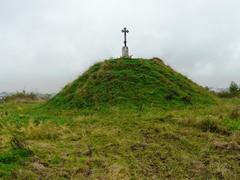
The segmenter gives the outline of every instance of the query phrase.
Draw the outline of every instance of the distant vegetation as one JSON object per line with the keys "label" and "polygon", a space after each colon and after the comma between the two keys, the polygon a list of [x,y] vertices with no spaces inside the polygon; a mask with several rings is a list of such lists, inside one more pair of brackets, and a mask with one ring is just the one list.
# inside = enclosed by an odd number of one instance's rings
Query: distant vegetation
{"label": "distant vegetation", "polygon": [[47,100],[51,98],[51,94],[38,94],[38,93],[22,91],[23,92],[19,92],[11,94],[6,96],[1,99],[1,102],[17,102],[21,101],[21,102],[38,101]]}
{"label": "distant vegetation", "polygon": [[15,94],[8,96],[7,95],[4,99],[4,101],[8,102],[11,101],[28,101],[33,100],[31,101],[38,100],[38,96],[37,98],[36,94],[32,93],[27,93],[24,91],[22,92],[18,92]]}
{"label": "distant vegetation", "polygon": [[228,89],[224,91],[218,92],[216,94],[218,97],[223,98],[227,98],[240,97],[240,88],[237,83],[236,83],[233,81],[232,81]]}

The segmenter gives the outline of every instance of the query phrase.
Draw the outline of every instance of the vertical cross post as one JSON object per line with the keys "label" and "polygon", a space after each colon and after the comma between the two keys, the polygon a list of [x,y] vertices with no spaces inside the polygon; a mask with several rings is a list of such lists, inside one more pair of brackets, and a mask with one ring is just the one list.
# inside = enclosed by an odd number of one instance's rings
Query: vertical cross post
{"label": "vertical cross post", "polygon": [[124,33],[124,47],[127,47],[127,33],[129,33],[129,29],[128,31],[126,27],[122,30],[122,33]]}

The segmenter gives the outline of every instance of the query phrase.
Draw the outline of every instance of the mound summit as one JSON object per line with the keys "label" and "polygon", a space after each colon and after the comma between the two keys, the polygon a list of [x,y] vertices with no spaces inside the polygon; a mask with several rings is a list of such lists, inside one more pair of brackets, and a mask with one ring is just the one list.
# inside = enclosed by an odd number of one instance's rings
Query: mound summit
{"label": "mound summit", "polygon": [[71,108],[96,108],[122,105],[132,107],[140,107],[144,106],[159,107],[177,106],[199,104],[211,104],[215,103],[215,97],[205,89],[179,73],[175,71],[170,67],[164,64],[162,60],[157,58],[149,59],[140,59],[120,58],[97,63],[91,67],[82,75],[77,79],[68,85],[54,97],[50,100],[48,104],[58,107]]}

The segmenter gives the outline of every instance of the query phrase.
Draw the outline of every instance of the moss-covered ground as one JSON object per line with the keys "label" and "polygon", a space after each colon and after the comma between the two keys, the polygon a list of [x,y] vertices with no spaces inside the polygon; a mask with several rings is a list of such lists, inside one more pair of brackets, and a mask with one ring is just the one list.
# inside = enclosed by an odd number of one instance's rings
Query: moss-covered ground
{"label": "moss-covered ground", "polygon": [[211,105],[205,106],[199,105],[172,109],[152,108],[130,109],[118,106],[99,111],[91,110],[64,110],[48,109],[41,104],[44,102],[11,102],[0,104],[0,179],[239,179],[240,175],[240,100],[236,99],[220,100],[219,105]]}

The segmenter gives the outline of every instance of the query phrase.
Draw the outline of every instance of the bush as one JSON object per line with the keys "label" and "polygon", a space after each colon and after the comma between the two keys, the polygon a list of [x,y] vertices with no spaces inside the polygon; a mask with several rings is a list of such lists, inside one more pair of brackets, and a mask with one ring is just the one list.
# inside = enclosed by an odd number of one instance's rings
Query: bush
{"label": "bush", "polygon": [[238,94],[239,90],[239,88],[237,84],[233,81],[232,81],[229,88],[229,92],[234,95]]}

